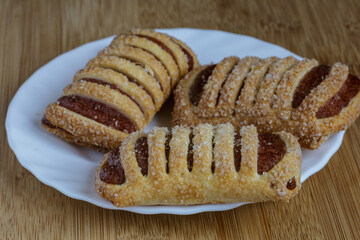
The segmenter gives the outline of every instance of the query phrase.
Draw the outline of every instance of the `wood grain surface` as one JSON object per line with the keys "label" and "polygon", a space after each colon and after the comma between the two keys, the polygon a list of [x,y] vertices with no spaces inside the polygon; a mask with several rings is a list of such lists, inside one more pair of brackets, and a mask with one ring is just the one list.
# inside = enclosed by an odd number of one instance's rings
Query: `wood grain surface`
{"label": "wood grain surface", "polygon": [[254,204],[223,212],[205,213],[189,216],[155,215],[150,216],[118,211],[105,210],[84,202],[72,199],[41,183],[18,163],[7,142],[4,126],[8,104],[21,84],[37,69],[58,55],[87,42],[106,37],[131,28],[165,28],[186,27],[223,30],[253,36],[280,45],[301,56],[315,58],[324,63],[339,61],[348,64],[353,74],[360,75],[360,0],[338,1],[259,1],[202,0],[194,1],[169,0],[155,1],[66,1],[0,0],[0,126],[0,239],[134,239],[360,239],[360,119],[347,131],[342,146],[325,168],[305,182],[299,194],[288,203],[275,202]]}

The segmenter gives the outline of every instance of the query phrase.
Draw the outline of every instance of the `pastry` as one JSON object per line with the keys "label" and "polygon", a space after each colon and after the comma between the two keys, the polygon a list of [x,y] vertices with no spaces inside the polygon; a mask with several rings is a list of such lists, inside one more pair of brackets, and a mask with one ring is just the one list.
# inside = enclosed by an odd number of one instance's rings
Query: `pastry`
{"label": "pastry", "polygon": [[294,136],[286,132],[258,134],[255,126],[246,126],[237,132],[231,124],[222,124],[215,126],[208,124],[200,124],[192,130],[186,127],[175,126],[170,133],[166,128],[153,128],[149,133],[139,132],[133,133],[126,138],[120,147],[105,155],[96,172],[96,189],[98,193],[118,207],[141,205],[183,205],[213,203],[242,202],[253,202],[273,200],[288,200],[298,192],[301,186],[300,174],[301,160],[301,152],[300,147]]}
{"label": "pastry", "polygon": [[110,46],[101,51],[97,56],[89,61],[85,68],[76,73],[72,83],[64,89],[62,97],[47,107],[42,123],[45,129],[71,142],[104,151],[116,148],[129,133],[143,129],[152,119],[154,115],[161,107],[164,102],[169,96],[173,87],[177,84],[178,80],[188,72],[199,66],[196,56],[184,43],[168,35],[145,29],[140,29],[122,33],[115,37]]}
{"label": "pastry", "polygon": [[319,63],[315,60],[311,59],[298,60],[292,57],[281,58],[273,57],[262,59],[255,57],[247,57],[240,59],[236,57],[227,57],[218,64],[203,66],[190,72],[178,85],[175,91],[175,102],[172,125],[180,125],[195,126],[201,123],[207,123],[216,124],[230,122],[238,129],[246,125],[253,124],[257,127],[259,132],[270,132],[285,131],[291,133],[297,137],[301,146],[310,149],[316,149],[331,135],[347,128],[355,121],[360,111],[360,79],[349,73],[348,67],[338,62],[331,66]]}

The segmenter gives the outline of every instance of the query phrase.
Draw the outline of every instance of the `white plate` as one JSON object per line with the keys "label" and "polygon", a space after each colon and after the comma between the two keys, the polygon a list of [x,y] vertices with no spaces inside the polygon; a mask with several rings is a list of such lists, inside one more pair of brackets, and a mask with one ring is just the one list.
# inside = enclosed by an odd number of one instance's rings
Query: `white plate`
{"label": "white plate", "polygon": [[[113,36],[100,40],[88,43],[61,55],[57,57],[39,69],[20,87],[9,106],[6,121],[6,127],[9,144],[20,163],[42,182],[56,189],[69,197],[89,202],[100,207],[111,209],[117,209],[108,201],[98,196],[94,189],[94,173],[103,154],[81,147],[70,144],[47,132],[41,127],[40,122],[46,107],[49,103],[57,100],[60,96],[64,87],[70,83],[77,70],[83,68],[88,61],[111,42]],[[283,48],[251,37],[219,31],[211,30],[185,29],[163,29],[158,31],[167,33],[187,43],[198,56],[201,64],[207,64],[211,62],[217,62],[227,56],[234,55],[241,57],[251,55],[261,57],[275,56],[284,57],[291,55],[300,59],[300,57]],[[312,151],[303,151],[303,159],[301,179],[302,182],[325,166],[331,157],[339,148],[343,139],[344,131],[331,136],[319,149]],[[234,203],[230,204],[215,204],[184,206],[142,206],[123,208],[119,209],[138,213],[147,214],[165,213],[183,215],[211,211],[221,211],[235,208],[247,203]],[[165,105],[145,130],[148,130],[154,126],[169,126],[170,120],[171,106]]]}

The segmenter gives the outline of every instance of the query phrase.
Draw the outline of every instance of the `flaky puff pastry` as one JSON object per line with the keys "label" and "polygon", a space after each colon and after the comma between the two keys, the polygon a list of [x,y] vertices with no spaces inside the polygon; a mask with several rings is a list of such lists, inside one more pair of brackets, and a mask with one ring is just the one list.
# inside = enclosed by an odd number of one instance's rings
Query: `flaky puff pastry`
{"label": "flaky puff pastry", "polygon": [[245,126],[237,132],[231,124],[222,124],[215,126],[208,124],[200,124],[192,130],[186,127],[176,126],[170,132],[165,128],[153,128],[149,133],[139,132],[133,133],[127,137],[119,148],[105,155],[96,172],[96,190],[100,195],[109,200],[117,207],[122,207],[140,205],[183,205],[213,203],[244,202],[253,202],[273,200],[288,200],[298,192],[301,186],[300,174],[301,160],[301,148],[293,135],[283,132],[259,135],[255,126]]}
{"label": "flaky puff pastry", "polygon": [[199,66],[196,56],[185,43],[165,34],[145,29],[138,29],[123,33],[115,37],[110,46],[101,51],[97,56],[89,61],[85,68],[77,72],[72,83],[64,89],[62,97],[47,107],[42,123],[45,129],[71,142],[104,151],[116,148],[129,133],[143,129],[152,119],[155,114],[161,107],[170,94],[172,89],[181,77],[191,70]]}
{"label": "flaky puff pastry", "polygon": [[260,132],[288,131],[297,137],[302,147],[312,149],[318,148],[330,135],[347,128],[355,121],[360,111],[360,79],[350,74],[346,65],[337,62],[331,66],[320,64],[315,60],[311,59],[298,60],[292,57],[283,58],[271,57],[264,59],[253,57],[247,57],[240,59],[236,57],[227,57],[218,64],[203,66],[189,73],[178,85],[175,91],[175,102],[172,125],[180,125],[195,126],[201,123],[207,123],[216,124],[230,122],[238,129],[249,124],[254,124]]}

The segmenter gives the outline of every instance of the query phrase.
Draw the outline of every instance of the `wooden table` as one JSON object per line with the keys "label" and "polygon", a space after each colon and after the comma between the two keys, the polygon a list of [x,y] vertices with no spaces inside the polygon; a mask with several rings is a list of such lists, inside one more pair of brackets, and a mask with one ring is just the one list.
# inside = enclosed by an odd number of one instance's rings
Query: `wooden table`
{"label": "wooden table", "polygon": [[[347,63],[354,74],[360,75],[360,0],[338,1],[279,1],[275,2],[255,1],[166,1],[50,1],[0,0],[0,72],[1,126],[4,125],[8,104],[18,88],[34,71],[53,58],[62,53],[87,42],[106,37],[130,28],[166,28],[185,27],[217,29],[253,36],[282,46],[299,55],[328,63],[339,61]],[[299,194],[288,203],[262,203],[249,205],[223,212],[205,213],[189,216],[155,215],[149,216],[119,211],[106,210],[81,201],[74,200],[41,183],[18,163],[7,142],[4,127],[0,128],[0,239],[28,238],[50,239],[91,238],[122,239],[189,239],[193,238],[214,239],[258,239],[308,238],[315,239],[360,239],[360,118],[346,133],[342,146],[323,170],[305,182]]]}

